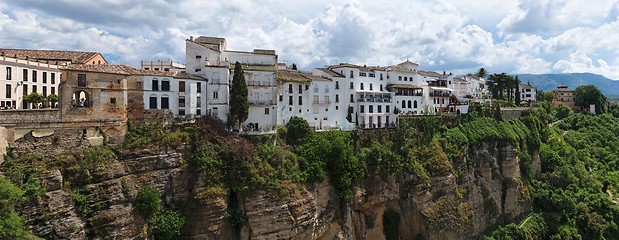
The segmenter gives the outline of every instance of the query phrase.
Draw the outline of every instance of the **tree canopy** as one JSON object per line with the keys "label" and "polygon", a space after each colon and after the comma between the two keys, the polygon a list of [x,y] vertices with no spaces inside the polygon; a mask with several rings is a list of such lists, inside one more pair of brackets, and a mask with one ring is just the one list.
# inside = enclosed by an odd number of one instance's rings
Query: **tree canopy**
{"label": "tree canopy", "polygon": [[581,106],[588,106],[595,103],[596,113],[602,113],[602,105],[606,103],[606,98],[595,85],[581,85],[575,89],[575,97],[576,105]]}

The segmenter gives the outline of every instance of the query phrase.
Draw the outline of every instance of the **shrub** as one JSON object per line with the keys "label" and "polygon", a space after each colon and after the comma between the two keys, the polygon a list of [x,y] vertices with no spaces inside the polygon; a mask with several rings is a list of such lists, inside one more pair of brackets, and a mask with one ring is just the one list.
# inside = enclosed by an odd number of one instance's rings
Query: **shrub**
{"label": "shrub", "polygon": [[178,238],[185,223],[185,217],[177,211],[166,210],[153,215],[148,221],[150,230],[153,236],[153,239],[162,240],[174,240]]}
{"label": "shrub", "polygon": [[161,200],[159,194],[157,190],[147,186],[140,189],[136,197],[135,204],[135,208],[137,212],[147,219],[159,210]]}
{"label": "shrub", "polygon": [[21,203],[25,200],[23,191],[8,180],[0,176],[0,239],[20,239],[24,237],[26,233],[23,229],[24,225],[24,219],[18,215],[15,209]]}
{"label": "shrub", "polygon": [[286,133],[286,142],[291,145],[295,146],[299,144],[311,134],[312,130],[307,121],[301,117],[293,116],[286,125],[287,130]]}

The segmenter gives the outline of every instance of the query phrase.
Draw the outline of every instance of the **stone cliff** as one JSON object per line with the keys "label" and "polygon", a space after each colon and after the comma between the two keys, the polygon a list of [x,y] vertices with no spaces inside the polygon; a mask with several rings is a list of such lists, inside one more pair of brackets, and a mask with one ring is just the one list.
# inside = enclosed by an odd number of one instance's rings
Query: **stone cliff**
{"label": "stone cliff", "polygon": [[[518,154],[510,145],[492,142],[468,151],[463,164],[454,167],[458,175],[450,173],[432,177],[430,183],[422,183],[409,174],[403,173],[390,175],[370,173],[355,188],[355,194],[352,204],[341,204],[333,186],[327,181],[310,185],[286,194],[261,191],[237,193],[234,200],[226,196],[214,197],[200,197],[200,193],[208,187],[200,174],[193,170],[184,153],[173,151],[119,153],[119,159],[107,162],[100,171],[92,173],[92,179],[82,187],[81,200],[68,184],[69,172],[65,169],[46,169],[40,177],[47,191],[44,197],[30,203],[20,210],[26,216],[29,229],[35,235],[49,239],[142,239],[147,237],[147,222],[134,211],[133,203],[138,190],[145,185],[158,189],[166,206],[182,210],[187,219],[182,235],[184,239],[300,239],[384,239],[384,215],[386,211],[396,212],[400,219],[397,228],[402,239],[476,239],[495,226],[519,217],[531,210],[531,198],[520,172]],[[237,231],[225,212],[233,205],[237,207],[246,215],[246,221]],[[534,166],[537,157],[533,152]]]}

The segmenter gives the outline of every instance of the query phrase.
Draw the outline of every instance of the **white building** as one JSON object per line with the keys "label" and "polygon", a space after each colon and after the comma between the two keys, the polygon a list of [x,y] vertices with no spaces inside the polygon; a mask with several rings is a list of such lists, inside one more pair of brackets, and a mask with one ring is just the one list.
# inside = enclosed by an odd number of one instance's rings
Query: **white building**
{"label": "white building", "polygon": [[169,71],[176,72],[181,72],[186,71],[186,66],[183,64],[170,60],[164,61],[160,60],[154,61],[146,61],[142,60],[141,63],[141,69],[144,70],[162,71],[169,72]]}
{"label": "white building", "polygon": [[33,93],[37,93],[46,97],[51,94],[58,95],[61,75],[61,71],[58,67],[73,64],[107,64],[107,62],[100,53],[92,52],[41,50],[9,49],[0,49],[0,109],[26,109],[39,108],[38,104],[29,103],[23,102],[23,96]]}
{"label": "white building", "polygon": [[405,114],[408,115],[417,115],[424,114],[424,107],[427,103],[427,99],[424,93],[427,93],[427,82],[421,81],[421,78],[417,71],[418,64],[408,61],[388,68],[388,83],[387,87],[388,91],[395,93],[395,108],[399,115]]}
{"label": "white building", "polygon": [[521,94],[521,102],[535,102],[537,98],[536,97],[536,88],[530,85],[526,84],[520,84],[519,87]]}
{"label": "white building", "polygon": [[229,109],[229,100],[230,84],[232,80],[235,61],[241,63],[244,71],[246,82],[248,86],[249,115],[247,120],[241,125],[249,130],[262,131],[269,131],[274,130],[277,124],[277,104],[275,100],[278,95],[276,80],[277,64],[277,56],[274,50],[267,50],[255,49],[251,52],[233,51],[226,49],[226,42],[224,38],[208,37],[202,36],[195,39],[191,37],[186,40],[186,71],[209,79],[209,91],[207,95],[208,109],[207,113],[226,122]]}
{"label": "white building", "polygon": [[207,100],[204,95],[207,91],[207,79],[182,72],[170,72],[144,71],[137,74],[142,76],[143,84],[137,84],[143,86],[143,97],[144,109],[170,109],[175,117],[186,118],[198,117],[206,114],[207,104]]}

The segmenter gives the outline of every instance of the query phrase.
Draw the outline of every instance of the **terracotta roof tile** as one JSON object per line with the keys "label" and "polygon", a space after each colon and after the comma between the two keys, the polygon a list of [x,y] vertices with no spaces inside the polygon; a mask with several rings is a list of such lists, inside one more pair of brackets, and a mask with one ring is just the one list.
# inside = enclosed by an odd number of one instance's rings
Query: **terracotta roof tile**
{"label": "terracotta roof tile", "polygon": [[110,65],[71,65],[63,67],[61,69],[73,71],[95,72],[102,73],[118,74],[122,75],[147,76],[165,76],[180,79],[207,80],[207,79],[202,77],[184,72],[172,72],[160,71],[146,70],[138,69],[127,65],[115,64]]}
{"label": "terracotta roof tile", "polygon": [[341,74],[327,68],[316,68],[321,71],[322,71],[327,74],[331,76],[332,77],[337,77],[344,78],[345,76]]}
{"label": "terracotta roof tile", "polygon": [[4,53],[4,56],[11,57],[15,57],[21,59],[35,60],[42,61],[48,61],[52,62],[56,61],[61,62],[70,62],[73,64],[86,64],[88,60],[101,53],[95,52],[71,51],[49,50],[39,50],[17,49],[0,49],[0,54]]}

